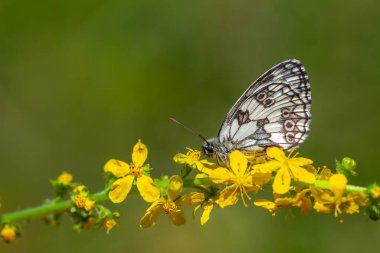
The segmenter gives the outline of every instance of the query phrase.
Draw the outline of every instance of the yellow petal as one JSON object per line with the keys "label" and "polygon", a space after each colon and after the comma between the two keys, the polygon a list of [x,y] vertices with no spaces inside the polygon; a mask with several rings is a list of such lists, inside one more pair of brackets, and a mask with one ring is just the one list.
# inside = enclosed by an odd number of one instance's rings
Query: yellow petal
{"label": "yellow petal", "polygon": [[198,192],[192,192],[190,193],[185,195],[175,202],[179,205],[195,205],[201,203],[205,200],[205,196],[204,193]]}
{"label": "yellow petal", "polygon": [[288,169],[285,167],[283,167],[279,170],[278,170],[273,183],[273,190],[274,192],[279,194],[283,194],[289,191],[291,179],[290,176]]}
{"label": "yellow petal", "polygon": [[327,207],[322,204],[324,203],[316,202],[315,201],[314,208],[317,212],[325,213],[323,214],[328,214],[330,211],[331,210]]}
{"label": "yellow petal", "polygon": [[274,159],[278,161],[284,161],[286,158],[285,152],[281,149],[277,147],[268,147],[266,151],[268,157]]}
{"label": "yellow petal", "polygon": [[161,199],[160,200],[153,203],[146,212],[144,216],[140,219],[140,227],[143,228],[147,228],[152,226],[155,225],[159,216],[163,211],[162,204],[163,206],[164,201],[165,200]]}
{"label": "yellow petal", "polygon": [[256,172],[252,173],[252,183],[256,185],[263,185],[267,183],[271,178],[272,177],[272,173],[265,173]]}
{"label": "yellow petal", "polygon": [[329,185],[331,189],[334,193],[336,197],[340,198],[342,196],[346,189],[347,182],[347,178],[342,174],[335,174],[331,176],[329,180]]}
{"label": "yellow petal", "polygon": [[140,194],[146,202],[152,202],[157,200],[160,196],[160,190],[153,182],[152,178],[151,178],[147,176],[143,175],[137,178],[137,187],[140,193]]}
{"label": "yellow petal", "polygon": [[115,159],[111,159],[105,164],[104,168],[104,172],[108,172],[112,173],[115,177],[119,178],[124,176],[130,173],[130,168],[128,164],[122,161],[117,160]]}
{"label": "yellow petal", "polygon": [[185,154],[179,153],[178,153],[173,157],[173,161],[176,163],[183,164],[186,162],[186,158],[187,158]]}
{"label": "yellow petal", "polygon": [[138,140],[138,143],[134,145],[133,149],[132,158],[133,164],[138,167],[140,167],[143,165],[147,158],[148,154],[148,150],[145,144],[140,141],[142,140]]}
{"label": "yellow petal", "polygon": [[219,165],[215,163],[209,161],[205,159],[198,161],[204,166],[202,167],[207,167],[209,169],[217,169],[215,168],[219,167]]}
{"label": "yellow petal", "polygon": [[119,203],[123,201],[127,196],[132,186],[133,180],[134,180],[134,176],[129,175],[125,177],[117,180],[111,185],[111,190],[110,188],[109,196],[110,200],[114,203]]}
{"label": "yellow petal", "polygon": [[240,191],[236,188],[237,187],[233,185],[225,188],[220,192],[219,197],[215,202],[222,208],[232,205],[236,204],[240,195]]}
{"label": "yellow petal", "polygon": [[195,161],[195,164],[194,162],[196,169],[198,169],[200,171],[204,170],[202,169],[206,167],[202,164],[203,163],[199,161]]}
{"label": "yellow petal", "polygon": [[324,191],[318,188],[314,187],[311,186],[310,188],[313,198],[314,196],[315,202],[326,203],[333,203],[334,201],[334,197],[332,197],[330,193]]}
{"label": "yellow petal", "polygon": [[[209,175],[208,175],[204,173],[198,173],[200,174],[196,174],[195,177],[196,179],[209,178]],[[380,190],[379,192],[379,198],[380,196]]]}
{"label": "yellow petal", "polygon": [[274,202],[264,199],[259,199],[255,201],[254,200],[254,205],[260,207],[262,207],[270,211],[271,212],[272,212],[277,209],[276,204]]}
{"label": "yellow petal", "polygon": [[207,174],[212,173],[213,169],[211,169],[203,165],[203,163],[202,163],[198,161],[198,162],[195,163],[196,167],[200,172],[205,173]]}
{"label": "yellow petal", "polygon": [[213,208],[213,204],[212,203],[208,203],[204,206],[204,210],[201,217],[200,222],[201,220],[201,225],[203,225],[209,220],[211,212]]}
{"label": "yellow petal", "polygon": [[201,207],[201,204],[200,204],[196,206],[193,211],[192,216],[193,220],[195,218],[197,210]]}
{"label": "yellow petal", "polygon": [[312,190],[308,188],[307,188],[305,189],[304,189],[297,193],[294,199],[295,201],[299,201],[301,199],[306,197],[304,196]]}
{"label": "yellow petal", "polygon": [[271,172],[276,170],[280,168],[282,164],[283,163],[275,160],[271,160],[273,161],[269,161],[262,164],[257,164],[253,166],[253,169],[256,171],[264,173]]}
{"label": "yellow petal", "polygon": [[186,162],[188,165],[192,165],[196,162],[199,161],[199,160],[201,156],[201,151],[195,150],[191,150],[187,152],[187,157]]}
{"label": "yellow petal", "polygon": [[169,180],[168,194],[169,200],[173,200],[179,195],[182,190],[183,184],[183,182],[180,176],[176,175],[174,176],[172,176]]}
{"label": "yellow petal", "polygon": [[285,207],[290,205],[292,201],[292,199],[290,198],[277,198],[275,201],[276,206],[281,207]]}
{"label": "yellow petal", "polygon": [[159,206],[163,207],[163,206],[166,202],[166,200],[162,197],[159,198],[159,199],[152,203],[150,207],[145,211],[148,212],[153,212],[156,207]]}
{"label": "yellow petal", "polygon": [[297,158],[291,158],[290,161],[294,166],[304,166],[312,164],[314,162],[311,160],[306,158],[302,158],[301,157]]}
{"label": "yellow petal", "polygon": [[228,182],[232,177],[236,177],[227,169],[222,167],[219,167],[213,170],[211,169],[207,171],[203,170],[204,172],[208,174],[211,180],[215,183],[223,183]]}
{"label": "yellow petal", "polygon": [[288,163],[294,177],[295,178],[302,182],[310,184],[313,184],[315,181],[316,180],[315,175],[309,172],[305,169],[293,164],[293,162],[289,161]]}
{"label": "yellow petal", "polygon": [[[237,181],[241,188],[240,189],[246,192],[248,192],[260,189],[260,188],[257,184],[253,182],[253,176],[251,175],[247,175],[243,178],[237,178]],[[260,181],[257,177],[258,181]]]}
{"label": "yellow petal", "polygon": [[201,151],[195,150],[189,150],[186,155],[181,153],[176,154],[173,158],[174,162],[182,164],[186,164],[185,163],[191,166],[192,165],[197,162],[199,162],[199,158],[201,157]]}
{"label": "yellow petal", "polygon": [[239,151],[237,150],[235,150],[231,152],[230,157],[230,165],[233,172],[238,176],[242,176],[244,175],[247,168],[248,161],[245,155]]}
{"label": "yellow petal", "polygon": [[174,224],[178,226],[181,225],[185,224],[186,220],[186,219],[185,215],[183,211],[179,209],[177,209],[177,210],[168,214],[169,217],[173,223]]}

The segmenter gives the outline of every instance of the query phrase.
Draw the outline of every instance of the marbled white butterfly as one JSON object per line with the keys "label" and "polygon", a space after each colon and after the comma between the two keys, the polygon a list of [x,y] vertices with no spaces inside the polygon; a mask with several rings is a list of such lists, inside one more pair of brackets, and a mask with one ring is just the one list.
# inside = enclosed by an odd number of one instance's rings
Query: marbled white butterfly
{"label": "marbled white butterfly", "polygon": [[201,137],[205,141],[202,146],[203,152],[207,155],[214,158],[220,163],[227,163],[229,155],[232,150],[239,150],[245,154],[249,154],[262,151],[271,146],[277,146],[287,150],[297,146],[305,140],[308,134],[311,120],[311,92],[308,77],[304,66],[296,59],[285,61],[271,68],[254,82],[247,89],[237,101],[228,113],[219,131],[218,136],[207,140],[197,133],[186,127],[184,127]]}

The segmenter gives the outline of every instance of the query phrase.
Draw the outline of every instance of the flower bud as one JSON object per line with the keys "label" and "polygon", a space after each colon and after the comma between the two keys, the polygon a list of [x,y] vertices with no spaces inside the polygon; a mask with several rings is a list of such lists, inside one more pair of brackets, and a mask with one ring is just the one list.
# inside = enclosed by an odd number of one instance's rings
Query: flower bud
{"label": "flower bud", "polygon": [[367,207],[366,211],[370,219],[375,220],[373,221],[377,221],[380,217],[380,206],[375,204],[373,205],[371,205]]}
{"label": "flower bud", "polygon": [[336,169],[339,174],[343,174],[347,176],[354,175],[354,176],[357,174],[355,170],[356,166],[356,162],[352,159],[348,157],[344,157],[340,163],[340,161],[336,161]]}
{"label": "flower bud", "polygon": [[348,157],[344,157],[342,160],[342,166],[346,168],[348,170],[352,170],[356,168],[356,162],[352,159]]}
{"label": "flower bud", "polygon": [[113,229],[117,224],[117,223],[114,219],[110,218],[108,219],[107,219],[103,222],[103,226],[107,233],[109,233],[111,229]]}
{"label": "flower bud", "polygon": [[16,228],[14,226],[10,225],[5,225],[1,230],[0,234],[1,234],[2,239],[7,243],[8,243],[16,239],[17,235]]}
{"label": "flower bud", "polygon": [[375,201],[376,201],[380,200],[380,185],[376,183],[373,184],[368,187],[368,194],[371,199]]}

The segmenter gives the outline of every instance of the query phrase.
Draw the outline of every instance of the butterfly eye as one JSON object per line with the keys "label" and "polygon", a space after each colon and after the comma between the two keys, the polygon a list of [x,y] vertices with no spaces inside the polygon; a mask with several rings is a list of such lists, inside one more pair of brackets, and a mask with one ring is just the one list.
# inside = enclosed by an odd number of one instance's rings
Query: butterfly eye
{"label": "butterfly eye", "polygon": [[214,152],[214,147],[211,145],[213,144],[211,144],[207,142],[208,143],[204,143],[202,146],[203,152],[205,155],[211,156]]}
{"label": "butterfly eye", "polygon": [[267,97],[267,94],[264,92],[259,93],[256,97],[258,101],[259,99],[260,102],[264,101]]}

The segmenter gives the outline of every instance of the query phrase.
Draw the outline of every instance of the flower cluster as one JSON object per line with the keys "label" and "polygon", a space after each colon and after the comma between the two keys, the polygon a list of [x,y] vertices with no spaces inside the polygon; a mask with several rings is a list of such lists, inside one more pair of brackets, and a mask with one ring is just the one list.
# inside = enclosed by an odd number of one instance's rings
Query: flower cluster
{"label": "flower cluster", "polygon": [[[333,214],[339,222],[343,222],[343,215],[357,214],[364,210],[372,220],[378,220],[380,216],[380,185],[375,183],[366,188],[348,184],[348,178],[357,174],[355,161],[346,157],[336,163],[335,169],[314,167],[312,160],[300,157],[293,149],[289,154],[277,147],[269,147],[259,156],[252,154],[245,154],[237,150],[231,151],[228,155],[228,164],[222,164],[202,158],[201,151],[188,149],[186,154],[178,153],[173,158],[174,162],[180,165],[178,172],[171,176],[166,175],[156,178],[152,176],[153,169],[146,163],[148,156],[148,147],[139,139],[132,149],[131,162],[126,162],[116,159],[111,159],[104,165],[105,181],[105,189],[97,193],[91,193],[85,185],[74,182],[71,174],[64,172],[50,182],[57,195],[48,202],[38,207],[7,214],[0,215],[0,236],[7,243],[16,239],[21,234],[17,221],[42,216],[48,224],[57,225],[64,214],[70,215],[74,223],[72,228],[77,231],[88,229],[103,227],[108,234],[117,224],[116,219],[120,216],[118,212],[113,212],[99,202],[108,201],[119,204],[134,195],[139,195],[148,205],[140,220],[140,228],[149,228],[157,223],[160,216],[166,215],[174,225],[182,225],[186,223],[184,208],[192,208],[194,218],[201,209],[200,222],[203,225],[208,222],[214,208],[225,208],[233,206],[241,202],[244,207],[261,207],[274,216],[283,208],[298,208],[303,215],[313,211],[324,214]],[[267,188],[273,195],[273,199],[261,198],[261,192]]]}
{"label": "flower cluster", "polygon": [[[112,174],[111,181],[114,180],[110,188],[109,197],[112,202],[117,203],[123,201],[134,186],[146,202],[152,203],[140,220],[140,228],[147,228],[156,224],[160,214],[166,214],[175,225],[181,225],[187,222],[183,210],[185,206],[192,206],[194,217],[198,209],[203,207],[203,212],[200,219],[202,225],[207,222],[214,207],[224,208],[235,205],[241,200],[244,207],[257,206],[267,209],[274,217],[280,209],[294,207],[299,208],[302,214],[306,214],[314,210],[325,214],[332,213],[343,223],[342,215],[359,213],[361,206],[368,206],[368,196],[364,188],[357,187],[353,189],[347,187],[347,176],[356,174],[353,170],[357,166],[351,158],[344,158],[342,162],[337,162],[337,170],[335,174],[326,167],[320,169],[313,166],[313,161],[309,159],[300,157],[293,150],[287,155],[282,149],[275,147],[269,147],[266,151],[265,158],[246,155],[236,149],[229,154],[229,164],[223,165],[201,158],[201,151],[189,149],[186,154],[178,153],[173,158],[174,162],[182,165],[180,172],[176,175],[169,177],[165,176],[158,179],[152,180],[150,176],[150,167],[143,164],[147,157],[147,147],[139,140],[133,149],[131,165],[114,159],[106,164],[104,171]],[[270,200],[257,197],[267,184],[271,186],[274,199]],[[380,196],[380,188],[375,188],[371,191],[377,200]],[[131,168],[136,168],[138,172],[133,173]]]}
{"label": "flower cluster", "polygon": [[70,204],[70,208],[65,212],[58,212],[45,217],[45,221],[52,225],[57,225],[60,219],[64,213],[69,214],[74,222],[73,227],[74,230],[79,231],[87,229],[97,228],[103,226],[107,233],[116,225],[115,219],[119,217],[118,212],[112,212],[107,208],[99,203],[96,202],[94,194],[93,196],[85,185],[73,182],[73,176],[66,172],[62,172],[55,180],[51,180],[51,183],[56,192],[56,196],[50,203],[58,202],[63,199],[69,198],[69,202],[65,202]]}

